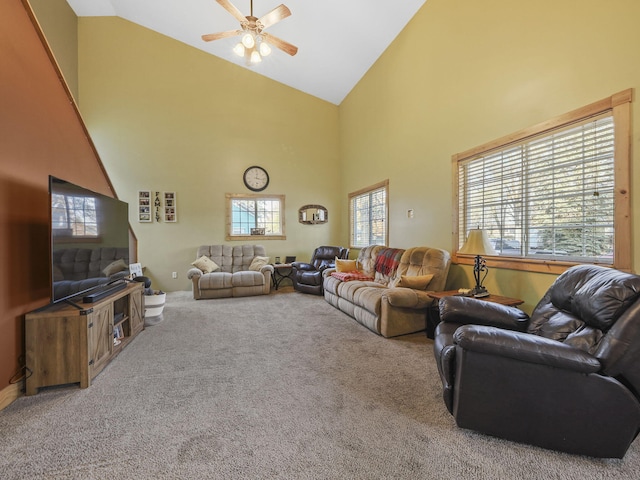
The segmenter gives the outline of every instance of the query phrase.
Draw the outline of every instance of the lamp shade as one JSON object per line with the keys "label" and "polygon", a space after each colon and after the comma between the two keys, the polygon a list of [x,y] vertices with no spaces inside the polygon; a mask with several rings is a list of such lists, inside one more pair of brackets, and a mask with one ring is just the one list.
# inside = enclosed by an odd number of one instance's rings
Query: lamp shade
{"label": "lamp shade", "polygon": [[466,241],[458,253],[477,255],[499,255],[492,246],[485,230],[479,229],[470,230]]}

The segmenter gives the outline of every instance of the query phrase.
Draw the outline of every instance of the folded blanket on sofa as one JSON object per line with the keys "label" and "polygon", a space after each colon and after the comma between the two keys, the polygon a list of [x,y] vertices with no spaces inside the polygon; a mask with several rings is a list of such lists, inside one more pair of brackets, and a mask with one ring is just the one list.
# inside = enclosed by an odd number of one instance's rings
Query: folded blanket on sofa
{"label": "folded blanket on sofa", "polygon": [[376,258],[375,265],[375,271],[376,271],[386,276],[391,276],[396,269],[405,250],[403,249],[399,249],[387,248],[380,252]]}
{"label": "folded blanket on sofa", "polygon": [[368,276],[362,272],[332,272],[330,275],[344,282],[349,281],[355,280],[366,281],[371,281],[374,279]]}

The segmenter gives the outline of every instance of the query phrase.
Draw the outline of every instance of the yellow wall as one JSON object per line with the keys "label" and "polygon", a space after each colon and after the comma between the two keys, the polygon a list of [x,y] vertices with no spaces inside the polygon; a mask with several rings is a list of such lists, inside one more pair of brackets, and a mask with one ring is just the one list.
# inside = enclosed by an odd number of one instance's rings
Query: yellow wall
{"label": "yellow wall", "polygon": [[75,99],[78,100],[78,33],[77,25],[78,19],[66,0],[28,0],[31,6],[54,54],[59,67],[63,74],[66,83]]}
{"label": "yellow wall", "polygon": [[[386,178],[390,178],[390,245],[400,247],[422,244],[451,249],[452,185],[451,155],[609,96],[624,89],[640,87],[640,64],[638,60],[640,4],[637,0],[581,1],[542,0],[534,2],[515,2],[511,0],[429,0],[340,106],[340,153],[344,178],[342,197],[346,207],[346,194]],[[555,276],[491,269],[486,285],[492,292],[526,299],[525,310],[531,310]],[[448,283],[451,288],[474,284],[470,268],[453,267]],[[640,140],[640,105],[636,101],[633,106],[635,121],[633,141],[637,153]],[[639,271],[639,245],[634,242],[635,271]],[[633,212],[640,211],[640,195],[633,195]],[[405,212],[414,208],[415,217],[409,220]],[[633,181],[634,192],[639,190],[638,176]],[[638,222],[634,222],[634,238],[638,238]],[[636,152],[633,163],[636,169],[640,158]]]}
{"label": "yellow wall", "polygon": [[[340,203],[339,174],[338,107],[293,89],[119,18],[79,18],[80,109],[120,199],[130,202],[130,220],[138,239],[139,259],[156,288],[171,291],[191,288],[186,273],[199,245],[229,243],[225,241],[225,193],[249,193],[242,181],[243,170],[255,164],[265,167],[270,174],[270,184],[264,194],[286,194],[286,241],[259,240],[255,242],[264,244],[270,257],[294,255],[307,261],[316,245],[340,243],[338,207]],[[138,190],[176,191],[179,218],[177,223],[138,223],[137,218],[137,194]],[[298,223],[297,211],[303,204],[321,204],[329,210],[329,223],[311,226]],[[171,279],[171,272],[178,272],[178,280]]]}

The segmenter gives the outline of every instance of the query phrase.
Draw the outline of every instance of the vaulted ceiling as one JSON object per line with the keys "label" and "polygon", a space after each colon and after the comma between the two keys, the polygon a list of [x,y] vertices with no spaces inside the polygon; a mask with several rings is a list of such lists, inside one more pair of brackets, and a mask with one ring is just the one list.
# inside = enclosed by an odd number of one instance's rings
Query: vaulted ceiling
{"label": "vaulted ceiling", "polygon": [[117,16],[145,27],[292,87],[337,105],[341,102],[427,0],[321,0],[230,0],[244,16],[249,15],[252,2],[254,17],[260,17],[283,3],[291,10],[291,16],[269,27],[266,31],[298,47],[298,53],[293,57],[277,49],[261,63],[248,67],[243,59],[231,51],[238,40],[238,36],[205,43],[200,37],[205,34],[239,29],[239,21],[214,0],[66,0],[77,16]]}

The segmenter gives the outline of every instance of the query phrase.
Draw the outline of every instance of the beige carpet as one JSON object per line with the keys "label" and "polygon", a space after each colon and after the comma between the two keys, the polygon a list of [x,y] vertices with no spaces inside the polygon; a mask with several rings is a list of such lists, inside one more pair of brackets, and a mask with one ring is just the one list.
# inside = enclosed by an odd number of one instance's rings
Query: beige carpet
{"label": "beige carpet", "polygon": [[189,292],[169,292],[162,321],[146,329],[95,380],[88,390],[70,386],[45,389],[35,396],[21,398],[0,413],[0,478],[5,479],[512,479],[638,479],[640,468],[640,444],[636,441],[623,460],[604,460],[573,456],[500,440],[457,428],[443,404],[430,342],[422,333],[392,340],[377,336],[315,296],[292,292],[290,287],[268,296],[233,299],[193,301]]}

